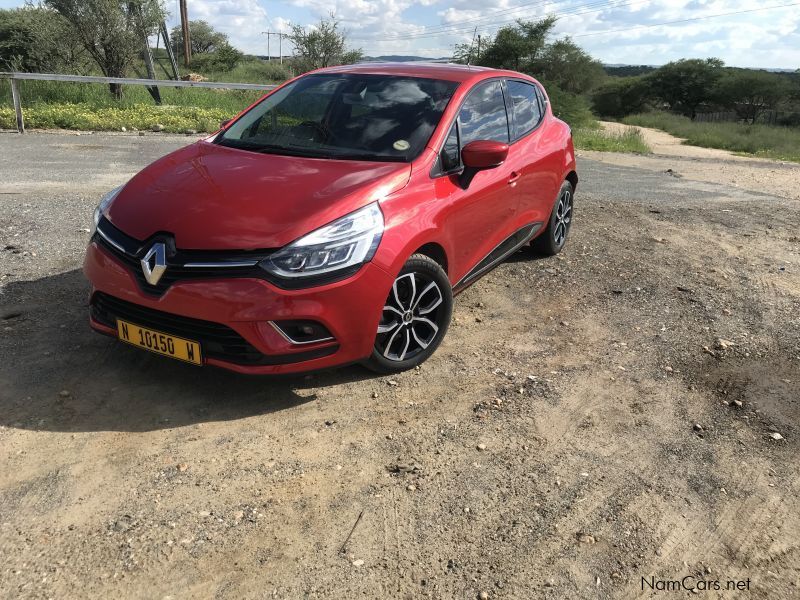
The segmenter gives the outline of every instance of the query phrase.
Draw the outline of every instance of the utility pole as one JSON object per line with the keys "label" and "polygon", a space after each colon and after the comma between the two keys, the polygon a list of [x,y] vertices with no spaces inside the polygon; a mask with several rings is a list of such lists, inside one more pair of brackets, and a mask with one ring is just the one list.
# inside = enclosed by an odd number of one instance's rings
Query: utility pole
{"label": "utility pole", "polygon": [[189,67],[191,56],[191,47],[189,23],[187,3],[187,0],[179,0],[184,50],[184,63],[186,67]]}
{"label": "utility pole", "polygon": [[478,61],[480,61],[481,49],[481,35],[479,34],[477,38],[477,53],[476,57]]}
{"label": "utility pole", "polygon": [[288,34],[277,32],[266,31],[261,33],[267,36],[267,60],[270,61],[271,59],[270,43],[270,39],[271,35],[276,35],[278,38],[279,44],[280,64],[282,64],[282,38]]}

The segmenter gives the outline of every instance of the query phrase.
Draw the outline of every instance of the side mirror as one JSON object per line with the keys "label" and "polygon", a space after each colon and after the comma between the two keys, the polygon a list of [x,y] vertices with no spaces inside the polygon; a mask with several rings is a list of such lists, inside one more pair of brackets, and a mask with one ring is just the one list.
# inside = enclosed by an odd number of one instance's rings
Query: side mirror
{"label": "side mirror", "polygon": [[507,143],[487,140],[477,140],[469,143],[462,149],[461,154],[464,169],[459,178],[462,188],[466,189],[469,185],[474,177],[479,171],[491,169],[495,168],[501,165],[507,158],[509,147]]}
{"label": "side mirror", "polygon": [[233,120],[234,119],[229,119],[225,120],[222,120],[220,123],[220,127],[221,129],[225,129]]}

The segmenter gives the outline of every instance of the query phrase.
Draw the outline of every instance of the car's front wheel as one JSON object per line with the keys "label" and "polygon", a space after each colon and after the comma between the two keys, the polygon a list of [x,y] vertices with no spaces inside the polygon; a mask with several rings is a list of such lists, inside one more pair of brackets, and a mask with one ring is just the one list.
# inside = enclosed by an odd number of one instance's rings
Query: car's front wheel
{"label": "car's front wheel", "polygon": [[416,254],[408,260],[395,280],[384,305],[372,353],[366,364],[368,368],[381,373],[399,372],[415,367],[429,358],[440,344],[449,326],[452,314],[453,302],[452,290],[447,276],[441,266],[427,256]]}

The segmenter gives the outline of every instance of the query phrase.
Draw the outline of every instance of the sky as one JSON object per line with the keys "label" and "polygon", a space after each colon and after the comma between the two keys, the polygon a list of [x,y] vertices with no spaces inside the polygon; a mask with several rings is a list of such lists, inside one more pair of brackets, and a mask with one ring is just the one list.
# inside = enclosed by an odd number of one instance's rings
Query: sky
{"label": "sky", "polygon": [[[451,56],[455,43],[470,43],[475,35],[490,36],[501,26],[520,18],[531,20],[552,14],[559,17],[554,37],[568,36],[596,58],[607,64],[639,64],[660,65],[675,59],[717,57],[732,67],[800,69],[800,0],[552,0],[546,1],[516,0],[290,0],[282,2],[270,0],[187,0],[190,19],[203,19],[229,35],[232,44],[246,52],[267,55],[267,31],[288,32],[290,23],[309,26],[334,12],[347,32],[351,46],[360,48],[369,56],[402,54],[435,58]],[[178,24],[178,0],[166,0],[171,15],[168,25]],[[0,0],[0,7],[22,6],[24,0]],[[271,36],[271,54],[278,56],[277,37]]]}

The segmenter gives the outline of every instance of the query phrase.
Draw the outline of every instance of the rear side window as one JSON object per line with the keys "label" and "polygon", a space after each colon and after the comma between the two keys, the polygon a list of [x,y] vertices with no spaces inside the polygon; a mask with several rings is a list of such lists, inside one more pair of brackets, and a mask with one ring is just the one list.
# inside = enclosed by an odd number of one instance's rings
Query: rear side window
{"label": "rear side window", "polygon": [[472,91],[462,107],[459,116],[461,138],[460,142],[462,147],[472,141],[479,140],[489,140],[509,143],[508,121],[501,84],[497,81],[491,81],[479,85]]}
{"label": "rear side window", "polygon": [[510,96],[514,115],[512,139],[517,140],[537,127],[542,117],[541,107],[536,87],[532,84],[512,80],[507,82],[507,88]]}

